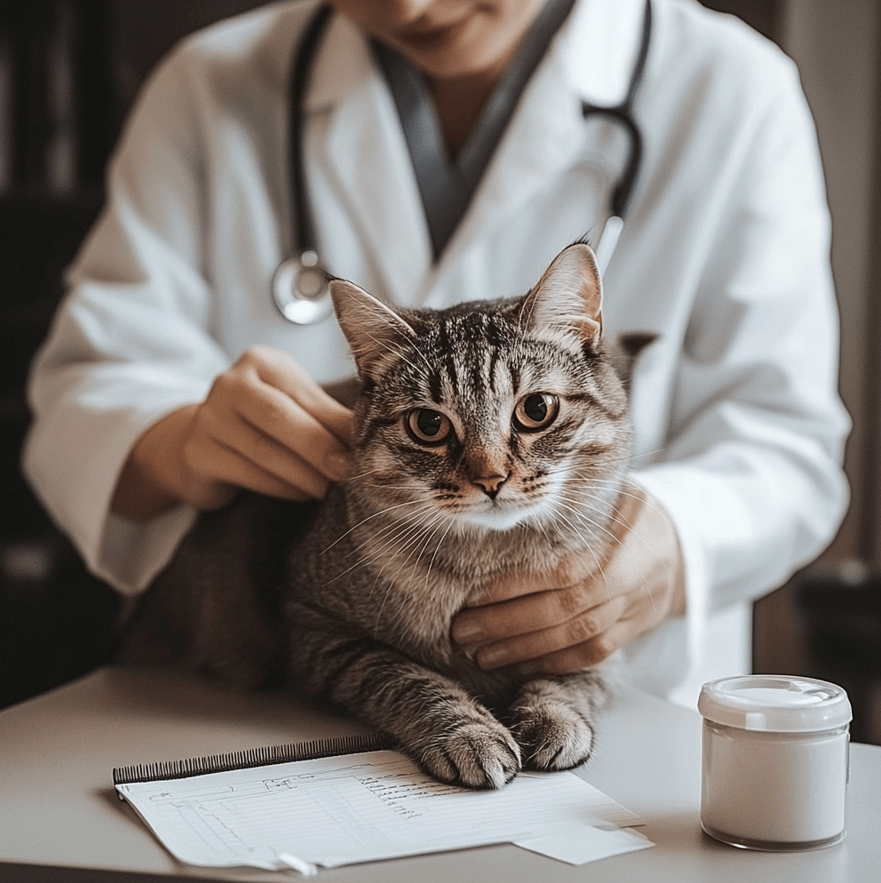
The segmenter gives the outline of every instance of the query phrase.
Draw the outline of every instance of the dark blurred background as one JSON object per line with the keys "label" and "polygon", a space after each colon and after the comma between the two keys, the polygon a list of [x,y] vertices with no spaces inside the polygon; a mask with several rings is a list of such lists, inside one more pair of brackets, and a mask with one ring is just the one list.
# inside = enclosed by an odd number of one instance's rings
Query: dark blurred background
{"label": "dark blurred background", "polygon": [[[23,391],[28,363],[45,333],[61,291],[61,275],[102,204],[103,171],[129,106],[154,62],[182,35],[219,19],[260,5],[259,0],[0,0],[0,461],[0,709],[103,665],[112,653],[112,624],[119,604],[112,590],[86,573],[74,551],[45,515],[21,476],[18,458],[29,418]],[[881,411],[876,382],[881,366],[881,300],[877,296],[881,266],[876,255],[881,216],[878,139],[881,14],[877,0],[816,0],[703,0],[705,5],[736,14],[782,46],[797,61],[818,125],[835,225],[833,259],[843,324],[842,391],[856,423],[846,465],[854,488],[853,506],[840,535],[824,558],[755,606],[755,671],[806,674],[835,680],[847,688],[855,705],[854,738],[881,743],[881,580],[876,576],[881,535],[881,486],[876,439],[881,429]]]}

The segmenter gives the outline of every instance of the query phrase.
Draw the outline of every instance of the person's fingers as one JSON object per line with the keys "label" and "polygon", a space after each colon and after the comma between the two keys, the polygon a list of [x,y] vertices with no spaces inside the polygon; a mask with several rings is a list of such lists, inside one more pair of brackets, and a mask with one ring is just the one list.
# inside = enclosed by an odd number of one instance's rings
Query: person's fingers
{"label": "person's fingers", "polygon": [[621,619],[614,623],[610,628],[599,635],[583,643],[565,648],[527,661],[517,666],[518,672],[523,676],[529,677],[541,674],[555,675],[566,674],[579,671],[602,662],[640,633],[639,629],[633,620]]}
{"label": "person's fingers", "polygon": [[[348,451],[338,438],[296,402],[274,387],[263,385],[254,390],[251,395],[241,397],[238,401],[238,413],[252,428],[246,446],[235,446],[243,455],[281,477],[287,478],[288,469],[284,463],[286,452],[293,468],[299,470],[304,463],[329,480],[343,480],[348,474]],[[270,457],[272,462],[265,462],[264,457]]]}
{"label": "person's fingers", "polygon": [[288,398],[296,402],[316,421],[332,433],[345,446],[349,445],[351,430],[351,411],[342,405],[313,380],[309,375],[295,360],[285,353],[261,347],[256,347],[249,351],[253,367],[262,381],[284,393]]}
{"label": "person's fingers", "polygon": [[676,531],[664,510],[639,488],[627,491],[610,530],[612,542],[601,562],[594,557],[568,560],[553,571],[539,575],[518,573],[483,588],[453,620],[450,634],[484,670],[516,664],[522,672],[561,674],[596,664],[633,638],[656,627],[666,616],[683,614],[685,605],[681,558]]}
{"label": "person's fingers", "polygon": [[195,503],[200,508],[215,508],[232,498],[238,489],[242,488],[277,497],[297,501],[303,501],[322,495],[326,490],[317,485],[307,490],[303,488],[310,483],[301,479],[291,483],[283,479],[221,445],[214,445],[213,450],[207,445],[204,454],[204,461],[210,461],[208,468],[212,474],[221,475],[222,479],[204,479],[201,483],[201,491],[202,499]]}
{"label": "person's fingers", "polygon": [[[498,601],[485,606],[464,608],[454,619],[451,632],[454,640],[460,643],[480,644],[550,628],[569,622],[575,617],[596,606],[603,596],[591,591],[587,584],[563,587],[555,586],[550,590],[542,591],[537,590],[503,601]],[[537,585],[547,585],[549,580],[542,578],[537,581]],[[534,584],[528,583],[531,590]]]}
{"label": "person's fingers", "polygon": [[294,500],[325,496],[330,482],[344,480],[349,474],[350,411],[328,394],[288,355],[263,346],[247,350],[236,363],[217,377],[204,401],[181,407],[156,422],[138,439],[117,483],[112,505],[115,511],[129,518],[149,518],[181,501],[200,509],[215,509],[233,499],[239,487]]}
{"label": "person's fingers", "polygon": [[235,417],[222,420],[208,413],[204,418],[201,431],[195,432],[184,448],[184,455],[190,471],[212,481],[220,481],[277,496],[295,499],[325,496],[330,481],[298,455],[255,428],[245,421]]}
{"label": "person's fingers", "polygon": [[468,600],[470,606],[483,606],[509,600],[526,595],[574,586],[583,580],[587,567],[582,564],[575,566],[574,562],[564,561],[553,570],[539,573],[520,573],[512,574],[494,582],[478,587]]}
{"label": "person's fingers", "polygon": [[491,669],[531,660],[541,659],[560,652],[580,648],[577,653],[580,658],[586,655],[592,657],[597,651],[595,644],[602,644],[602,639],[608,635],[627,605],[623,599],[617,598],[612,601],[601,604],[582,612],[568,620],[555,626],[513,636],[479,646],[474,654],[479,667],[486,669]]}
{"label": "person's fingers", "polygon": [[[344,480],[349,473],[349,456],[346,446],[335,433],[347,434],[350,413],[328,395],[288,356],[262,347],[246,352],[232,368],[217,377],[206,400],[197,410],[191,426],[187,448],[188,465],[194,474],[234,484],[245,481],[244,486],[256,490],[271,488],[276,496],[324,496],[330,481]],[[314,411],[322,415],[335,431],[330,430],[303,407],[303,401]],[[246,461],[235,466],[230,454]]]}

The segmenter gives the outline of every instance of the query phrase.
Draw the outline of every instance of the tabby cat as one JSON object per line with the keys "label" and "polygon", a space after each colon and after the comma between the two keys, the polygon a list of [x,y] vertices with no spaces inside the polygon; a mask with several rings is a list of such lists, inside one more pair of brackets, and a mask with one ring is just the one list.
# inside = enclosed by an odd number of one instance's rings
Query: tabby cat
{"label": "tabby cat", "polygon": [[247,688],[280,677],[297,691],[345,710],[392,734],[425,771],[440,780],[475,787],[501,788],[521,767],[542,770],[568,769],[587,760],[594,742],[594,716],[608,688],[600,666],[572,675],[521,677],[513,670],[482,671],[450,637],[451,620],[482,585],[515,572],[546,572],[574,557],[597,569],[614,539],[616,508],[628,463],[630,435],[625,387],[601,338],[601,283],[590,247],[578,242],[560,253],[531,292],[515,300],[469,303],[439,311],[393,309],[347,281],[330,284],[337,318],[353,352],[362,389],[354,406],[354,474],[317,503],[296,504],[245,493],[223,511],[202,514],[170,564],[147,593],[132,624],[123,657],[150,662],[175,659]]}

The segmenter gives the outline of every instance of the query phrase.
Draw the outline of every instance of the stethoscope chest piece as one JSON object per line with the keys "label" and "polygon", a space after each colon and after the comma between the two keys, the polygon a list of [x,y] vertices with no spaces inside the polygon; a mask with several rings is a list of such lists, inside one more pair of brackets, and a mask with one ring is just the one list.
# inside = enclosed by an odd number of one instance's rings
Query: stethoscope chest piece
{"label": "stethoscope chest piece", "polygon": [[280,264],[272,279],[272,290],[275,303],[282,315],[290,322],[301,325],[310,325],[322,320],[332,312],[332,305],[327,278],[318,265],[318,257],[314,251],[308,250],[297,256],[290,257]]}

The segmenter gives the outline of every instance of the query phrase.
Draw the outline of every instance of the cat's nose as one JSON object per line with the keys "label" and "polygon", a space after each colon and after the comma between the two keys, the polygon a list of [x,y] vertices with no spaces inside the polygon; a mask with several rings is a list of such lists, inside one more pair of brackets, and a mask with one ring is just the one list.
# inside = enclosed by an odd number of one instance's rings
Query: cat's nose
{"label": "cat's nose", "polygon": [[507,480],[509,475],[494,474],[496,475],[477,477],[472,478],[473,484],[479,486],[490,499],[494,499],[498,493],[501,487]]}

